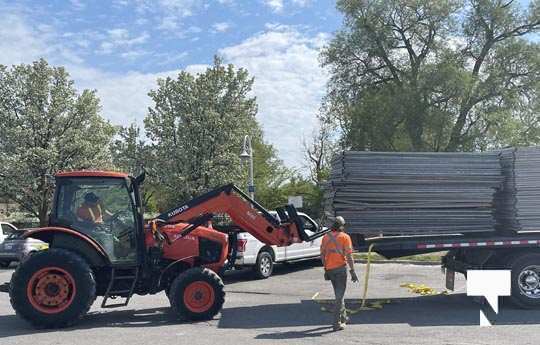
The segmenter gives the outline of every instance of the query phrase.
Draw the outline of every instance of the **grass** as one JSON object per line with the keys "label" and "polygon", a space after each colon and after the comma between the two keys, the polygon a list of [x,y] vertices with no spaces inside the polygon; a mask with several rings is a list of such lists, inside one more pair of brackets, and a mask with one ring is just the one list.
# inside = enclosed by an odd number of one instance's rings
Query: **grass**
{"label": "grass", "polygon": [[[411,261],[434,262],[440,262],[442,256],[446,254],[446,252],[436,252],[438,253],[433,253],[413,255],[396,258],[394,259],[401,260]],[[364,252],[365,253],[354,253],[353,255],[354,259],[359,260],[367,260],[369,254]],[[376,253],[371,253],[371,260],[375,260],[382,261],[389,260],[380,255]]]}

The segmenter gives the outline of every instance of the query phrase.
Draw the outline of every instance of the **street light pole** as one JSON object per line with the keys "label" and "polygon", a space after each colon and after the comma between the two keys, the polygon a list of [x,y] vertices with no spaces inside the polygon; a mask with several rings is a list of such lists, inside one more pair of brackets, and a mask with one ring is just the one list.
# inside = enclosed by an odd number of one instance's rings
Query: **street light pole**
{"label": "street light pole", "polygon": [[255,196],[254,176],[253,157],[253,152],[251,138],[247,135],[245,135],[243,143],[243,149],[240,155],[241,159],[245,160],[249,159],[249,174],[248,191],[250,198],[254,200]]}

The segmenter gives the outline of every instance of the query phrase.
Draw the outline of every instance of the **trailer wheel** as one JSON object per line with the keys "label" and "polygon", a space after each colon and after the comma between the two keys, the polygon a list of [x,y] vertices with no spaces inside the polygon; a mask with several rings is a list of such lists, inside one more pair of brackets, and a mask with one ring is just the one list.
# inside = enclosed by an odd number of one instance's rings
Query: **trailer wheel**
{"label": "trailer wheel", "polygon": [[92,270],[83,258],[72,252],[62,249],[50,249],[30,256],[20,263],[13,275],[10,284],[10,302],[18,315],[36,327],[53,328],[67,327],[79,321],[88,311],[95,298],[96,292],[96,285]]}
{"label": "trailer wheel", "polygon": [[170,302],[174,313],[183,319],[190,320],[210,320],[220,311],[223,305],[225,296],[224,285],[220,277],[214,272],[206,268],[196,267],[188,270],[179,275],[172,283],[169,295]]}
{"label": "trailer wheel", "polygon": [[511,264],[511,294],[510,299],[512,303],[519,307],[528,309],[540,307],[540,254],[526,254],[516,257]]}

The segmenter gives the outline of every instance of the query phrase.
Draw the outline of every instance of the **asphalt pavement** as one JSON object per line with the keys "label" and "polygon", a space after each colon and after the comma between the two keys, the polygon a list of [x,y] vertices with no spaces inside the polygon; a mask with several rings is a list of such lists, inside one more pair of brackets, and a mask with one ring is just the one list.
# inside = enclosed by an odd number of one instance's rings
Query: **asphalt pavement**
{"label": "asphalt pavement", "polygon": [[[331,332],[331,314],[321,310],[321,305],[311,299],[318,292],[317,299],[330,299],[332,295],[331,285],[322,279],[322,268],[314,261],[278,266],[274,276],[266,280],[254,280],[248,271],[232,272],[226,275],[226,301],[222,312],[213,320],[206,322],[179,322],[169,312],[169,303],[164,293],[153,296],[135,296],[128,307],[110,310],[99,309],[99,298],[86,318],[76,326],[60,330],[36,330],[17,317],[10,306],[8,293],[0,293],[0,345],[15,344],[68,344],[85,345],[140,344],[149,345],[172,344],[282,344],[408,344],[415,345],[430,344],[537,344],[536,332],[540,332],[540,310],[520,310],[504,303],[493,327],[478,327],[480,306],[465,294],[465,280],[460,276],[456,281],[456,292],[449,295],[418,296],[401,287],[403,283],[427,284],[439,291],[444,290],[444,278],[438,266],[397,264],[373,264],[368,295],[369,301],[390,300],[381,310],[361,311],[351,316],[350,323],[344,331]],[[361,284],[348,284],[347,301],[349,308],[356,308],[362,293]],[[0,270],[0,285],[9,281],[13,269]],[[363,272],[365,265],[357,264],[357,271]]]}

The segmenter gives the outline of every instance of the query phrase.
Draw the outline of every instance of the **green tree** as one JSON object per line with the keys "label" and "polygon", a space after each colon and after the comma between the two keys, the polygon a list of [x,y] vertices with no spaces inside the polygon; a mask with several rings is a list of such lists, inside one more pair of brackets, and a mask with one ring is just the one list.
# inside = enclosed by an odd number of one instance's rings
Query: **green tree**
{"label": "green tree", "polygon": [[163,209],[184,201],[220,185],[233,182],[241,186],[245,185],[247,169],[242,166],[239,156],[244,136],[249,134],[253,140],[256,161],[255,172],[257,183],[270,184],[273,180],[268,173],[277,173],[280,169],[272,148],[263,142],[262,133],[255,118],[257,111],[256,98],[251,96],[253,80],[245,69],[235,69],[233,65],[223,65],[222,60],[216,57],[213,65],[204,72],[195,76],[183,71],[175,78],[158,79],[158,88],[148,93],[154,102],[145,119],[145,128],[151,146],[153,158],[148,170],[161,189],[159,207]]}
{"label": "green tree", "polygon": [[304,141],[304,149],[310,180],[319,187],[328,179],[330,172],[330,164],[333,157],[338,150],[338,146],[335,141],[336,134],[332,124],[326,121],[323,117],[319,116],[319,127],[312,135],[309,141]]}
{"label": "green tree", "polygon": [[322,214],[322,191],[318,186],[309,179],[300,175],[294,175],[278,187],[274,189],[272,195],[267,199],[267,203],[264,205],[269,209],[274,209],[286,205],[288,202],[288,196],[303,196],[303,207],[299,209],[301,211],[320,221]]}
{"label": "green tree", "polygon": [[[142,138],[140,128],[134,123],[127,127],[118,127],[117,134],[111,145],[111,152],[113,165],[118,169],[122,171],[127,172],[135,177],[145,171],[145,167],[150,165],[153,158],[151,148]],[[141,195],[145,212],[153,213],[157,211],[157,206],[155,196],[158,193],[159,187],[154,185],[152,176],[147,176],[147,182],[142,186]]]}
{"label": "green tree", "polygon": [[[282,161],[277,157],[277,153],[273,146],[262,141],[262,133],[253,140],[254,162],[254,171],[255,197],[256,201],[269,209],[274,209],[279,206],[283,206],[282,199],[279,197],[280,189],[293,175],[292,171],[284,166]],[[247,185],[247,179],[241,186]]]}
{"label": "green tree", "polygon": [[502,0],[339,0],[337,6],[344,16],[344,26],[321,54],[323,65],[330,69],[331,78],[324,106],[326,117],[340,125],[343,133],[342,146],[359,150],[476,150],[518,142],[527,144],[540,142],[538,114],[533,111],[538,94],[540,75],[540,44],[526,37],[540,30],[540,1],[532,0],[527,9],[518,1]]}
{"label": "green tree", "polygon": [[50,201],[54,185],[50,176],[61,170],[92,168],[110,166],[109,143],[114,133],[114,128],[99,115],[99,101],[94,91],[86,90],[79,94],[64,68],[50,66],[42,59],[29,65],[18,65],[9,69],[5,66],[0,66],[0,194],[4,195],[18,204],[26,211],[39,218],[41,225],[46,224]]}

